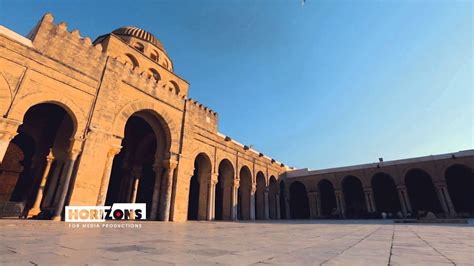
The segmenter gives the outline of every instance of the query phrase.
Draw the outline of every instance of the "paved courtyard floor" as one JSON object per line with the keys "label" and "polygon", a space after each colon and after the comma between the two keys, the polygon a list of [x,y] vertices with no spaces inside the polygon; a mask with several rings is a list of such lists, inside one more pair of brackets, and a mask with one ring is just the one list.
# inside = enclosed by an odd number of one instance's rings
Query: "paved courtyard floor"
{"label": "paved courtyard floor", "polygon": [[[441,264],[474,265],[474,227],[466,225],[414,225],[383,223],[376,221],[291,221],[247,223],[219,222],[195,222],[179,223],[141,222],[141,228],[72,228],[70,224],[62,222],[13,220],[0,220],[0,265],[82,265],[86,264],[107,265],[113,264],[170,265],[174,264],[189,265],[211,265],[215,264],[234,265],[262,264],[293,265],[436,265]],[[106,223],[109,225],[122,226],[122,223]],[[135,226],[139,224],[126,223]]]}

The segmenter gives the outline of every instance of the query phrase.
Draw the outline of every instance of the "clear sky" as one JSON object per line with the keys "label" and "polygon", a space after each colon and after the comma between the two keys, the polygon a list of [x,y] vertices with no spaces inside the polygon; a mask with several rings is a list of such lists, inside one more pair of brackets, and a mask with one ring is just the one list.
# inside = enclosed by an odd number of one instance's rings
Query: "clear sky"
{"label": "clear sky", "polygon": [[78,28],[83,36],[97,37],[125,25],[137,26],[153,33],[161,40],[173,61],[176,73],[191,83],[190,95],[219,113],[219,131],[272,157],[293,166],[317,169],[373,162],[380,157],[389,160],[472,149],[474,145],[473,19],[474,9],[472,1],[440,0],[343,1],[331,0],[307,0],[304,6],[300,0],[238,1],[90,1],[14,1],[0,0],[0,23],[26,36],[45,12],[52,12],[56,22],[66,21],[70,30]]}

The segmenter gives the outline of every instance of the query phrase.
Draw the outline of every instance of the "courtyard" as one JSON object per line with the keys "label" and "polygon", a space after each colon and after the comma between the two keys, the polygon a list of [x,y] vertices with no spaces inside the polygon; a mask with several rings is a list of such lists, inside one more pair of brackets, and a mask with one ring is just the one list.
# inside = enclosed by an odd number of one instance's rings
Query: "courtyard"
{"label": "courtyard", "polygon": [[117,264],[168,265],[178,264],[185,265],[203,265],[216,264],[233,265],[270,264],[285,265],[289,264],[308,265],[396,265],[431,264],[471,265],[474,261],[474,226],[469,225],[394,224],[390,221],[370,220],[346,220],[342,221],[330,220],[300,220],[249,222],[197,222],[175,223],[152,222],[130,223],[107,223],[110,227],[104,228],[101,224],[84,229],[80,223],[78,228],[69,223],[32,220],[0,220],[0,265],[26,265],[65,264],[82,265],[86,264],[99,265]]}

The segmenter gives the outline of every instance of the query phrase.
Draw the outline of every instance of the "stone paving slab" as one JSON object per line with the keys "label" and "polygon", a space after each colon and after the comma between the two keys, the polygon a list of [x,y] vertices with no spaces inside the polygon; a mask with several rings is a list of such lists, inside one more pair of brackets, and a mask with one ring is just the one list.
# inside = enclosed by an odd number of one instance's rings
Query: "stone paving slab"
{"label": "stone paving slab", "polygon": [[141,222],[141,228],[71,228],[69,224],[61,222],[25,220],[0,220],[0,265],[188,265],[248,265],[263,264],[286,265],[474,265],[474,225],[462,225],[395,224],[385,221],[289,221],[265,222],[195,222],[179,223]]}

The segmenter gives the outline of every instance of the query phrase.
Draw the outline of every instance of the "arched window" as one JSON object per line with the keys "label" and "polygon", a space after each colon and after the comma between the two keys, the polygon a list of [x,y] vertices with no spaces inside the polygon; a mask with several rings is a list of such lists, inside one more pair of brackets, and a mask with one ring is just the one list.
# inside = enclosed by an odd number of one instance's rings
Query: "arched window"
{"label": "arched window", "polygon": [[139,67],[138,61],[137,60],[133,55],[127,54],[125,56],[125,60],[126,60],[125,64],[129,64],[134,68]]}
{"label": "arched window", "polygon": [[165,59],[163,62],[163,66],[168,69],[169,68],[169,64],[168,60]]}
{"label": "arched window", "polygon": [[155,61],[158,62],[159,60],[159,55],[157,51],[155,50],[153,50],[150,55],[150,58]]}
{"label": "arched window", "polygon": [[157,81],[159,81],[161,78],[157,70],[156,70],[152,68],[150,68],[150,70],[149,68],[147,72],[146,75],[147,73],[147,78],[153,78]]}
{"label": "arched window", "polygon": [[144,51],[144,45],[138,42],[135,42],[133,45],[133,47],[143,53]]}
{"label": "arched window", "polygon": [[170,81],[170,82],[172,86],[173,88],[174,86],[174,90],[177,95],[180,93],[180,89],[178,85],[175,81]]}

